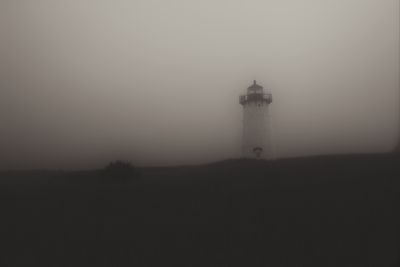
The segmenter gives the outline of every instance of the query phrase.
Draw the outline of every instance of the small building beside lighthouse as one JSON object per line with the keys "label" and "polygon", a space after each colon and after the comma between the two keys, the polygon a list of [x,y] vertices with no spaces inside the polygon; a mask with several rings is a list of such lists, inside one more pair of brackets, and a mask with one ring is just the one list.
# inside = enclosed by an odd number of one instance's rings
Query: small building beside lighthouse
{"label": "small building beside lighthouse", "polygon": [[255,80],[252,85],[247,90],[246,94],[240,96],[239,101],[243,108],[243,119],[242,154],[243,158],[266,159],[272,157],[271,140],[269,110],[269,106],[272,102],[272,94],[264,92],[263,86],[258,85]]}

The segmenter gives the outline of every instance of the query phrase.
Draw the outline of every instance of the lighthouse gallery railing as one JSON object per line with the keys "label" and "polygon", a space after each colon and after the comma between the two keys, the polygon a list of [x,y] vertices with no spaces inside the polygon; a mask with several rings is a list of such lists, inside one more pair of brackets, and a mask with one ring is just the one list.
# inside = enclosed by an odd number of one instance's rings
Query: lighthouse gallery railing
{"label": "lighthouse gallery railing", "polygon": [[239,98],[239,103],[243,105],[248,102],[265,102],[268,104],[272,103],[272,94],[268,93],[265,93],[261,94],[257,93],[255,94],[251,94],[241,95]]}

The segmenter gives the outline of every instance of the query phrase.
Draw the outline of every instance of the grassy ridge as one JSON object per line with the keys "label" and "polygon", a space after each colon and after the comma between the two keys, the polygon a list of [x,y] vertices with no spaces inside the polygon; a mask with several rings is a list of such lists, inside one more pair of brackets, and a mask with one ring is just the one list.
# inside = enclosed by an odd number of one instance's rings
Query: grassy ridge
{"label": "grassy ridge", "polygon": [[100,171],[84,172],[50,172],[2,173],[0,182],[2,243],[5,247],[2,252],[0,266],[393,266],[398,260],[400,249],[400,211],[399,206],[400,178],[399,157],[392,155],[352,155],[346,156],[314,157],[274,161],[230,160],[201,166],[166,168],[142,168],[140,177],[118,177]]}

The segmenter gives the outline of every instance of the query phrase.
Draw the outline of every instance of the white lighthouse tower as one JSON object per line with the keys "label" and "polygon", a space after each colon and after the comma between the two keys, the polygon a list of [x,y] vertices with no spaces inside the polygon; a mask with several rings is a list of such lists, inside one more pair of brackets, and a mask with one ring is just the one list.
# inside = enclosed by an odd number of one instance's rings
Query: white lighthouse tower
{"label": "white lighthouse tower", "polygon": [[258,85],[255,80],[252,86],[248,87],[246,95],[240,95],[240,103],[243,107],[243,129],[242,152],[243,158],[255,158],[259,159],[261,158],[266,159],[271,157],[271,151],[269,123],[269,106],[272,102],[272,94],[268,93],[264,93],[263,86]]}

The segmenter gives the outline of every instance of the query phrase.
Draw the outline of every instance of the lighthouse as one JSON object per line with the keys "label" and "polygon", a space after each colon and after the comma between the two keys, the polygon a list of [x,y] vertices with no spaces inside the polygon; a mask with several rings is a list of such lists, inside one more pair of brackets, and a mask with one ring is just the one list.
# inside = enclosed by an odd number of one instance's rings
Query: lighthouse
{"label": "lighthouse", "polygon": [[269,106],[272,102],[272,94],[268,93],[265,93],[263,87],[259,85],[254,81],[252,85],[247,90],[246,94],[240,96],[239,101],[243,108],[243,130],[242,151],[242,155],[244,158],[267,159],[271,157],[270,130]]}

